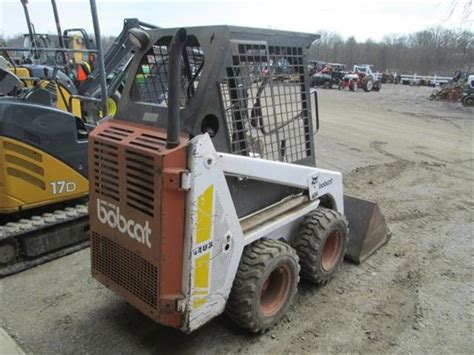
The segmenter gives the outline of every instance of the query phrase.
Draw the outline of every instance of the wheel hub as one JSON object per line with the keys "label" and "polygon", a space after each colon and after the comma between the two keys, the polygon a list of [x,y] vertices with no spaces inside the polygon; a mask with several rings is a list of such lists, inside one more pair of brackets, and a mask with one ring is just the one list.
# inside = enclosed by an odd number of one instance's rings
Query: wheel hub
{"label": "wheel hub", "polygon": [[262,286],[260,296],[260,307],[261,313],[265,316],[271,316],[278,312],[287,299],[290,287],[291,279],[291,271],[287,265],[283,264],[274,269],[263,283]]}
{"label": "wheel hub", "polygon": [[335,230],[330,233],[325,242],[323,247],[322,252],[321,262],[323,270],[327,272],[332,270],[337,264],[342,252],[343,240],[341,234],[338,230]]}

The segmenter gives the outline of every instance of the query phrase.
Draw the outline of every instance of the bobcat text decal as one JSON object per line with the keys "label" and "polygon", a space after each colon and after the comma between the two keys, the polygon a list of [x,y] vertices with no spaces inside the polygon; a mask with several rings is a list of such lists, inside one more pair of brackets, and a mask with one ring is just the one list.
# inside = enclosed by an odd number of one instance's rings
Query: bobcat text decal
{"label": "bobcat text decal", "polygon": [[125,234],[150,248],[151,248],[150,238],[151,232],[148,221],[146,221],[144,226],[131,219],[128,219],[120,213],[120,208],[111,203],[98,199],[97,200],[97,215],[100,222],[107,225],[113,229],[118,229],[123,234]]}
{"label": "bobcat text decal", "polygon": [[330,185],[333,183],[333,179],[332,178],[319,184],[319,189],[321,189]]}

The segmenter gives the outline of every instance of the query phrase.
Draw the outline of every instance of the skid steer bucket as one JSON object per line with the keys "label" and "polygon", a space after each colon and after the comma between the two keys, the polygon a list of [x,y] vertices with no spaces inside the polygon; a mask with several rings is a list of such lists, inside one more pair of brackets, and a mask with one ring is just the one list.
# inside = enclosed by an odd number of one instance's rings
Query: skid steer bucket
{"label": "skid steer bucket", "polygon": [[381,247],[389,241],[391,234],[384,217],[381,212],[377,203],[361,199],[352,196],[344,195],[344,209],[349,225],[349,242],[345,258],[357,264],[360,264]]}

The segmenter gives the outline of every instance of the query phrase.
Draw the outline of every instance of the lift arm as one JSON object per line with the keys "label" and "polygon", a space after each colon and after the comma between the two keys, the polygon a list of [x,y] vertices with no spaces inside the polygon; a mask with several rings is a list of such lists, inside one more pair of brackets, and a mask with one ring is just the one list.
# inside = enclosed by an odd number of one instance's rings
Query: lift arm
{"label": "lift arm", "polygon": [[223,153],[218,153],[219,161],[222,169],[226,175],[241,177],[278,184],[300,188],[308,191],[309,199],[314,200],[324,195],[330,195],[335,203],[338,211],[343,214],[343,201],[342,174],[338,172],[306,166],[250,157],[239,155]]}

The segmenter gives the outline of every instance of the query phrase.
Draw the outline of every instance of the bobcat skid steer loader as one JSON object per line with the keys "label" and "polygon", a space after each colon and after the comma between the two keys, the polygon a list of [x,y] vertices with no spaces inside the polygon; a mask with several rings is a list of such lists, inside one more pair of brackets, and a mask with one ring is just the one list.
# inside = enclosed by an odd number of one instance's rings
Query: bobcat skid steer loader
{"label": "bobcat skid steer loader", "polygon": [[[130,67],[130,75],[119,102],[116,118],[100,125],[90,134],[89,163],[92,274],[94,278],[113,290],[142,312],[159,323],[190,333],[223,312],[241,326],[257,333],[264,332],[280,320],[292,303],[301,277],[317,284],[325,284],[334,276],[354,242],[352,259],[364,258],[376,249],[367,250],[367,237],[376,248],[388,240],[388,229],[374,204],[351,198],[344,199],[341,173],[316,167],[314,141],[318,122],[312,119],[312,108],[317,106],[317,97],[310,94],[305,51],[318,36],[308,34],[238,27],[213,26],[182,29],[131,30],[129,34],[139,48]],[[355,229],[360,235],[350,233],[352,208],[356,208],[356,218],[365,219]]]}

